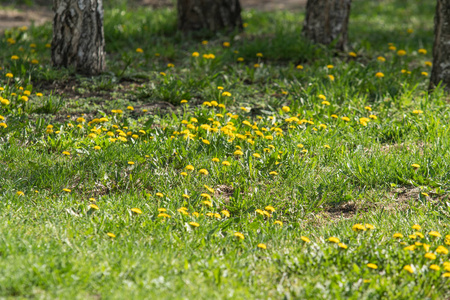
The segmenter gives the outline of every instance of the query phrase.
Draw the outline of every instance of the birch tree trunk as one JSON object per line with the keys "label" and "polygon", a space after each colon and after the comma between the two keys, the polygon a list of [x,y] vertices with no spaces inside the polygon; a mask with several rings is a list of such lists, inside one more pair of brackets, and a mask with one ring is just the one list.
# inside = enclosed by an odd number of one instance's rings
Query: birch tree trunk
{"label": "birch tree trunk", "polygon": [[207,30],[212,32],[216,32],[221,30],[230,31],[237,29],[242,30],[243,26],[241,16],[241,8],[239,0],[178,0],[178,28],[183,31],[192,31]]}
{"label": "birch tree trunk", "polygon": [[314,43],[318,43],[328,45],[336,40],[336,48],[343,51],[346,46],[348,37],[347,33],[351,4],[351,0],[308,0],[306,10],[306,15],[304,23],[303,32],[304,36]]}
{"label": "birch tree trunk", "polygon": [[105,44],[103,26],[103,13],[102,0],[53,0],[53,9],[55,13],[53,24],[52,57],[52,62],[55,67],[66,67],[73,66],[79,74],[94,75],[101,73],[105,68],[105,59],[104,46]]}
{"label": "birch tree trunk", "polygon": [[434,89],[441,81],[446,91],[450,91],[450,0],[437,0],[437,4],[435,18],[435,38],[433,48],[433,64],[430,81],[429,89]]}

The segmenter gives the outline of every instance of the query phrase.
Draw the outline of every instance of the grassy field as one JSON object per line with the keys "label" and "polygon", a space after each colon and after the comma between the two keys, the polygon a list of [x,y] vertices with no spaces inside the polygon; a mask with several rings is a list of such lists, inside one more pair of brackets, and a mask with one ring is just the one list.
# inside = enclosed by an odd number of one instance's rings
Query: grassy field
{"label": "grassy field", "polygon": [[129,9],[121,2],[106,7],[105,22],[109,71],[98,77],[82,77],[69,70],[53,70],[50,60],[51,25],[8,30],[0,40],[0,298],[123,299],[299,299],[449,298],[450,263],[448,249],[450,242],[450,178],[449,99],[439,87],[433,94],[427,91],[432,56],[434,1],[358,1],[352,4],[349,52],[337,53],[326,47],[312,45],[301,38],[302,11],[244,12],[245,33],[228,36],[190,37],[176,32],[176,12],[172,9]]}

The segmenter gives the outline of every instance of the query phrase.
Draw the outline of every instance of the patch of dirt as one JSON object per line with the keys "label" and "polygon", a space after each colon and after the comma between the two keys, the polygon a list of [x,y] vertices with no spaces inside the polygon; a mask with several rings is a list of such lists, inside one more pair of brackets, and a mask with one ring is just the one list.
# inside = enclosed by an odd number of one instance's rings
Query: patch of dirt
{"label": "patch of dirt", "polygon": [[28,27],[33,24],[37,26],[45,23],[53,18],[53,13],[50,9],[43,7],[32,7],[34,8],[29,8],[20,11],[16,10],[0,10],[0,34],[2,34],[5,30],[10,28],[27,26]]}
{"label": "patch of dirt", "polygon": [[57,81],[59,80],[51,81],[43,81],[35,83],[36,87],[40,90],[51,91],[53,95],[57,95],[61,96],[65,98],[69,98],[74,100],[88,98],[102,98],[104,102],[113,99],[112,93],[115,91],[103,90],[93,90],[83,89],[82,92],[79,91],[80,83],[73,79],[65,80]]}
{"label": "patch of dirt", "polygon": [[323,213],[324,217],[328,218],[332,220],[343,219],[347,219],[353,217],[355,214],[363,212],[367,212],[369,208],[368,205],[366,208],[364,205],[355,203],[356,202],[347,202],[340,204],[326,207],[324,212]]}
{"label": "patch of dirt", "polygon": [[216,187],[215,195],[214,195],[215,197],[224,199],[224,203],[228,204],[231,201],[229,200],[232,195],[234,191],[234,189],[230,186],[224,185],[220,185]]}
{"label": "patch of dirt", "polygon": [[[383,144],[380,150],[381,152],[386,153],[393,151],[402,150],[406,149],[407,151],[411,151],[410,146],[412,145],[406,145],[405,143],[402,143],[398,144]],[[422,153],[423,155],[423,151],[426,145],[423,141],[418,141],[420,142],[415,142],[415,145],[418,146],[421,155]],[[367,152],[372,151],[371,149],[367,149]]]}

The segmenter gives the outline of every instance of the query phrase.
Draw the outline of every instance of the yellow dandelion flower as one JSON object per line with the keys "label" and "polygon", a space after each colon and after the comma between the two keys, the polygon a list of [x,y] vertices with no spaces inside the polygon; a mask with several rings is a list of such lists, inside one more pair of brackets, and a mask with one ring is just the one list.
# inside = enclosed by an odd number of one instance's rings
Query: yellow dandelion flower
{"label": "yellow dandelion flower", "polygon": [[190,225],[194,227],[198,227],[201,225],[199,223],[195,222],[189,222],[189,226]]}
{"label": "yellow dandelion flower", "polygon": [[301,65],[297,65],[296,68],[302,70],[305,68]]}
{"label": "yellow dandelion flower", "polygon": [[421,238],[424,238],[424,235],[422,233],[418,232],[414,232],[414,236],[415,235]]}
{"label": "yellow dandelion flower", "polygon": [[156,216],[159,218],[165,218],[163,219],[167,218],[171,218],[171,216],[166,213],[160,213]]}
{"label": "yellow dandelion flower", "polygon": [[99,210],[99,207],[95,204],[90,204],[89,207],[95,210]]}
{"label": "yellow dandelion flower", "polygon": [[279,174],[275,171],[271,171],[270,173],[269,171],[269,175],[275,176]]}
{"label": "yellow dandelion flower", "polygon": [[115,238],[117,236],[115,234],[108,232],[107,235],[112,238]]}
{"label": "yellow dandelion flower", "polygon": [[211,200],[211,196],[209,194],[205,193],[201,193],[201,195],[200,196],[206,199]]}
{"label": "yellow dandelion flower", "polygon": [[226,210],[222,210],[221,212],[224,216],[229,218],[230,216],[230,212]]}
{"label": "yellow dandelion flower", "polygon": [[269,205],[270,206],[267,206],[266,205],[265,210],[273,213],[274,211],[275,213],[275,208],[274,207]]}
{"label": "yellow dandelion flower", "polygon": [[356,232],[361,231],[365,231],[367,230],[364,225],[360,224],[356,224],[352,226],[352,230]]}
{"label": "yellow dandelion flower", "polygon": [[368,229],[371,230],[375,229],[375,226],[371,224],[367,224],[367,222],[364,226]]}
{"label": "yellow dandelion flower", "polygon": [[420,231],[421,230],[421,226],[417,224],[416,224],[412,226],[412,229]]}
{"label": "yellow dandelion flower", "polygon": [[132,161],[128,161],[128,165],[133,165],[136,164]]}
{"label": "yellow dandelion flower", "polygon": [[203,175],[207,175],[210,173],[205,169],[201,169],[200,168],[199,173]]}
{"label": "yellow dandelion flower", "polygon": [[213,206],[211,201],[206,200],[202,202],[203,204],[209,207],[212,207]]}
{"label": "yellow dandelion flower", "polygon": [[383,56],[379,56],[378,55],[377,60],[381,62],[385,62],[386,60]]}
{"label": "yellow dandelion flower", "polygon": [[283,226],[283,225],[282,221],[276,220],[275,222],[274,220],[274,225],[276,225]]}
{"label": "yellow dandelion flower", "polygon": [[327,239],[329,240],[327,241],[334,243],[338,243],[341,241],[336,237],[331,237]]}
{"label": "yellow dandelion flower", "polygon": [[283,106],[282,109],[284,112],[289,112],[290,111],[290,107],[286,106]]}
{"label": "yellow dandelion flower", "polygon": [[138,208],[133,208],[131,209],[130,210],[130,211],[136,214],[142,214],[142,211]]}
{"label": "yellow dandelion flower", "polygon": [[71,191],[71,189],[65,188],[64,187],[63,191],[70,193]]}
{"label": "yellow dandelion flower", "polygon": [[20,191],[18,191],[17,190],[16,195],[20,196],[24,196],[24,192]]}
{"label": "yellow dandelion flower", "polygon": [[191,171],[195,170],[194,166],[190,165],[187,165],[185,168],[186,170]]}
{"label": "yellow dandelion flower", "polygon": [[438,246],[436,250],[436,253],[441,254],[447,255],[449,252],[449,251],[446,247],[442,246]]}
{"label": "yellow dandelion flower", "polygon": [[430,230],[429,235],[437,238],[441,237],[441,234],[439,232],[435,231],[431,231]]}
{"label": "yellow dandelion flower", "polygon": [[236,237],[241,240],[244,240],[244,235],[243,234],[239,232],[235,232],[234,235]]}
{"label": "yellow dandelion flower", "polygon": [[226,166],[230,166],[230,162],[228,161],[224,161],[223,160],[222,165]]}
{"label": "yellow dandelion flower", "polygon": [[267,246],[265,244],[261,243],[260,242],[257,246],[258,248],[266,250],[264,249],[267,249]]}
{"label": "yellow dandelion flower", "polygon": [[403,267],[403,271],[404,270],[410,273],[410,274],[414,273],[414,270],[411,265],[407,265]]}
{"label": "yellow dandelion flower", "polygon": [[397,55],[402,56],[406,55],[406,51],[404,50],[398,50],[397,53]]}
{"label": "yellow dandelion flower", "polygon": [[261,158],[261,155],[257,153],[255,153],[252,155],[256,158]]}
{"label": "yellow dandelion flower", "polygon": [[240,150],[236,150],[233,154],[236,156],[242,156],[243,154],[244,153]]}
{"label": "yellow dandelion flower", "polygon": [[338,243],[338,246],[343,249],[347,249],[349,247],[343,243]]}
{"label": "yellow dandelion flower", "polygon": [[348,52],[349,56],[353,57],[357,57],[357,54],[354,52],[349,52],[349,54]]}
{"label": "yellow dandelion flower", "polygon": [[378,72],[374,75],[378,78],[383,78],[384,76],[384,74],[382,72]]}
{"label": "yellow dandelion flower", "polygon": [[310,243],[311,242],[309,238],[304,236],[301,236],[301,240],[307,243]]}
{"label": "yellow dandelion flower", "polygon": [[372,263],[368,263],[367,266],[368,267],[372,269],[378,269],[378,266],[376,264]]}
{"label": "yellow dandelion flower", "polygon": [[415,169],[416,169],[420,168],[420,165],[418,164],[412,164],[411,166]]}
{"label": "yellow dandelion flower", "polygon": [[412,245],[402,248],[406,251],[413,251],[417,248],[416,247],[415,245]]}
{"label": "yellow dandelion flower", "polygon": [[400,233],[395,233],[393,236],[393,238],[403,238],[403,235]]}
{"label": "yellow dandelion flower", "polygon": [[256,213],[264,216],[264,211],[260,209],[256,209],[255,213],[256,211]]}
{"label": "yellow dandelion flower", "polygon": [[436,259],[436,255],[430,252],[429,252],[425,254],[424,257],[431,260],[435,260]]}
{"label": "yellow dandelion flower", "polygon": [[143,53],[144,52],[142,48],[137,48],[136,51],[138,53]]}
{"label": "yellow dandelion flower", "polygon": [[431,264],[429,267],[431,270],[440,271],[440,267],[439,266],[435,264]]}

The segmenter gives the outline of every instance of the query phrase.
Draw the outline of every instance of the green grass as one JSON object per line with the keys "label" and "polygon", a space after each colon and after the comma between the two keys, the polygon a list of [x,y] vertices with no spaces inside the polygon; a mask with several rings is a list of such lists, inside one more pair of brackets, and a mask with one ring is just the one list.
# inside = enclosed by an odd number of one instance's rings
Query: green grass
{"label": "green grass", "polygon": [[[450,208],[448,203],[450,154],[448,96],[440,89],[428,94],[428,63],[431,59],[433,2],[354,1],[350,27],[350,48],[358,57],[309,43],[301,38],[302,11],[244,11],[245,33],[228,36],[191,37],[177,33],[174,9],[128,9],[123,2],[106,8],[105,27],[109,70],[99,77],[82,77],[69,70],[53,70],[50,59],[51,24],[22,30],[8,30],[0,40],[0,95],[4,100],[0,112],[0,297],[11,298],[208,298],[295,298],[447,298],[450,292],[446,275],[450,275],[449,256],[440,246],[448,247]],[[359,232],[354,224],[373,224],[374,229]],[[342,244],[330,242],[329,237],[337,237]],[[435,259],[425,258],[425,252],[437,255]],[[413,224],[421,224],[422,230],[412,229]],[[429,232],[437,231],[442,237],[433,237]],[[400,49],[407,51],[403,57],[396,52]],[[208,170],[208,175],[198,174],[201,169]],[[433,264],[440,266],[438,271],[429,268]],[[204,54],[214,54],[214,58],[203,58]],[[404,250],[417,242],[414,250]],[[234,235],[242,232],[243,241]],[[417,52],[422,47],[428,54]],[[412,273],[403,269],[410,265]]]}

